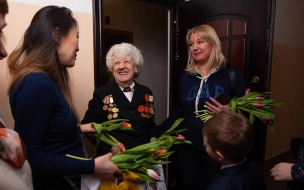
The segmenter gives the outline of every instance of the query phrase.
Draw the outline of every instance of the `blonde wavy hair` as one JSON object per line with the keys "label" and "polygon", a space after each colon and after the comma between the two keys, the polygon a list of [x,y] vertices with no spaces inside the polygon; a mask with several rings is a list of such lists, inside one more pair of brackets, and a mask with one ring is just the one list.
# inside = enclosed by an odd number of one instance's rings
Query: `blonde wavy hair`
{"label": "blonde wavy hair", "polygon": [[187,68],[185,70],[189,72],[192,75],[196,75],[197,71],[196,67],[197,63],[190,53],[190,39],[191,35],[197,35],[202,39],[203,39],[211,45],[212,49],[208,62],[208,67],[209,71],[218,67],[225,66],[225,62],[226,60],[221,50],[221,43],[214,29],[209,25],[203,24],[204,25],[200,25],[193,28],[187,33],[186,37],[186,41],[188,45],[188,51],[189,51]]}

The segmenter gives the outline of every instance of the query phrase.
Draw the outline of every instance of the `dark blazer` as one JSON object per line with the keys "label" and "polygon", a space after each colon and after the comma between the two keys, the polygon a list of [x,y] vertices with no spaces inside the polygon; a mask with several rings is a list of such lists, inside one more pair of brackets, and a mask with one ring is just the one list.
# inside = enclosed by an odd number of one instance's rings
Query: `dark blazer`
{"label": "dark blazer", "polygon": [[263,174],[263,173],[260,168],[256,163],[248,161],[246,161],[243,163],[238,165],[225,168],[220,170],[213,181],[212,182],[208,187],[207,190],[266,190],[266,186],[265,181]]}
{"label": "dark blazer", "polygon": [[[150,142],[150,137],[155,136],[156,128],[154,114],[149,113],[148,112],[149,117],[143,117],[141,112],[138,110],[138,106],[143,105],[143,106],[149,104],[149,107],[153,107],[152,113],[154,112],[153,102],[147,102],[145,99],[145,94],[153,96],[152,91],[147,87],[139,84],[135,82],[133,97],[130,103],[116,82],[113,80],[107,84],[96,89],[93,94],[93,99],[89,101],[88,108],[82,121],[80,122],[83,124],[94,122],[97,123],[101,123],[109,120],[108,116],[111,112],[102,108],[105,104],[103,101],[106,96],[112,95],[116,108],[118,108],[118,117],[115,119],[128,119],[128,121],[132,126],[133,130],[129,130],[119,131],[121,130],[112,131],[110,134],[114,136],[118,140],[128,149],[132,148],[139,145]],[[96,153],[97,156],[105,154],[111,151],[111,146],[108,145],[102,142],[101,141],[97,148]]]}

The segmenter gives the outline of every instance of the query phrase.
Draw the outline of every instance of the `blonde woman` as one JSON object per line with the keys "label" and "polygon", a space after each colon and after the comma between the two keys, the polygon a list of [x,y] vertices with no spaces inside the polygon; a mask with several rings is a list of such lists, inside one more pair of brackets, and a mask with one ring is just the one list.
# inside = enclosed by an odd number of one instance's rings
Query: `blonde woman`
{"label": "blonde woman", "polygon": [[[209,184],[213,179],[220,168],[220,165],[211,159],[207,153],[203,145],[203,138],[201,131],[203,123],[200,119],[196,117],[195,111],[208,109],[210,113],[219,114],[229,110],[227,105],[222,105],[214,99],[220,94],[224,93],[231,97],[235,95],[239,97],[245,94],[246,86],[240,72],[235,69],[236,87],[236,92],[234,93],[230,83],[229,73],[230,69],[226,65],[225,58],[221,51],[221,43],[214,29],[208,25],[200,25],[191,29],[185,38],[189,48],[189,61],[186,69],[180,78],[178,95],[176,107],[166,120],[157,127],[159,135],[167,130],[177,118],[185,118],[179,126],[181,128],[187,129],[184,133],[185,138],[193,143],[193,145],[184,144],[177,146],[176,157],[176,167],[175,171],[176,175],[177,188],[184,189],[206,189]],[[213,104],[209,103],[211,100]]]}

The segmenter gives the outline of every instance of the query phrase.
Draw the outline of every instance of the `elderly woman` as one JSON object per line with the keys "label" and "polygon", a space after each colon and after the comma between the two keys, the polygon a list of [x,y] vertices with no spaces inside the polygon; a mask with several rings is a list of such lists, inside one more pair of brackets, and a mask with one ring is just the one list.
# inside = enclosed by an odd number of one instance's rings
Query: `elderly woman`
{"label": "elderly woman", "polygon": [[[147,87],[137,83],[134,79],[139,76],[143,62],[143,58],[140,51],[136,47],[131,44],[125,43],[117,44],[111,47],[106,56],[106,61],[108,69],[113,75],[114,79],[107,84],[96,89],[93,94],[93,99],[89,101],[88,108],[84,117],[81,123],[83,124],[92,123],[100,123],[114,119],[128,119],[134,130],[112,131],[111,134],[119,141],[124,144],[126,149],[129,149],[142,144],[149,142],[151,137],[153,137],[156,127],[154,119],[153,96],[152,91]],[[96,155],[99,156],[111,151],[111,146],[101,142],[100,143],[96,150]]]}
{"label": "elderly woman", "polygon": [[[111,131],[110,134],[123,144],[127,150],[128,149],[150,142],[151,137],[155,136],[156,126],[154,116],[154,104],[152,91],[147,87],[137,83],[134,79],[139,76],[143,62],[143,58],[140,51],[134,45],[127,43],[121,43],[111,47],[106,56],[106,62],[108,70],[113,74],[114,81],[113,79],[107,84],[96,89],[93,94],[93,99],[89,101],[88,109],[81,123],[83,124],[94,123],[100,123],[114,119],[127,119],[134,130],[123,130]],[[100,142],[96,149],[96,156],[102,155],[112,150],[111,146],[102,142]],[[159,182],[156,184],[142,184],[140,189],[166,189],[164,182]],[[90,141],[95,141],[95,137],[89,136]],[[162,174],[162,179],[164,179]]]}

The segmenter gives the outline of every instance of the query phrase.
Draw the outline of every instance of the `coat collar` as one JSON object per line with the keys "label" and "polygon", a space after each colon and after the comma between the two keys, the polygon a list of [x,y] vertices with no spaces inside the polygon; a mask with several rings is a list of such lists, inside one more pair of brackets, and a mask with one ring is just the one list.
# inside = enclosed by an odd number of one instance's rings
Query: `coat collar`
{"label": "coat collar", "polygon": [[135,83],[133,97],[132,96],[132,100],[130,103],[129,101],[124,94],[115,80],[114,80],[109,84],[111,89],[112,90],[110,90],[113,96],[114,102],[115,104],[115,102],[124,106],[130,107],[134,107],[142,103],[144,100],[145,93],[142,90],[141,86],[135,81],[133,82]]}
{"label": "coat collar", "polygon": [[224,168],[221,170],[220,171],[217,176],[216,176],[214,180],[218,179],[224,176],[233,176],[243,172],[245,167],[246,167],[247,163],[247,161],[246,161],[242,163],[234,166]]}

